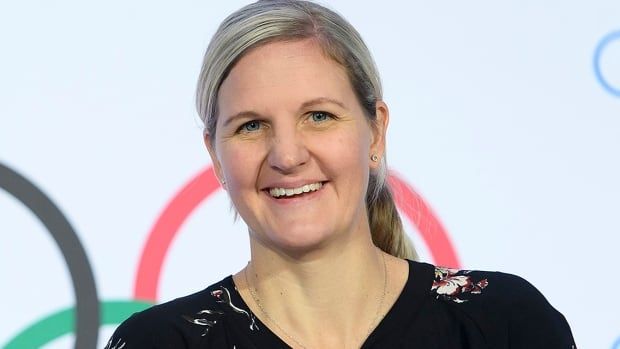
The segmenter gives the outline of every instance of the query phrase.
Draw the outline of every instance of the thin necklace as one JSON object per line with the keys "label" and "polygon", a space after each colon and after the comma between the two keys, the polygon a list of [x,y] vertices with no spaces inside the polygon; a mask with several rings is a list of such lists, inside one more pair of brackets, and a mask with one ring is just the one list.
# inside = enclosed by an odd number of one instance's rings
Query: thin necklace
{"label": "thin necklace", "polygon": [[[248,275],[247,275],[250,264],[248,261],[248,266],[245,268],[244,273],[245,280],[253,300],[259,308],[261,312],[270,322],[276,326],[281,333],[282,333],[302,349],[308,349],[304,345],[293,336],[283,329],[270,315],[263,306],[255,288],[250,285]],[[385,258],[385,254],[381,253],[383,263],[384,275],[383,291],[379,301],[379,304],[375,316],[369,326],[366,337],[368,337],[376,325],[380,316],[386,294],[387,286],[387,270]]]}

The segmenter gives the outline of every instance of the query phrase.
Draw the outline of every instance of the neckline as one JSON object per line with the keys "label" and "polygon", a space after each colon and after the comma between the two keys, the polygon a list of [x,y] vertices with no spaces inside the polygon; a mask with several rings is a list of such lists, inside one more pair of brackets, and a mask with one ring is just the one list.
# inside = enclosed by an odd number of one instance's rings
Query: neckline
{"label": "neckline", "polygon": [[[430,264],[407,260],[409,267],[407,280],[399,295],[394,303],[383,318],[362,344],[361,348],[371,348],[373,344],[385,336],[400,332],[413,321],[425,299],[430,296],[430,291],[434,277],[434,266]],[[257,317],[253,315],[258,325],[259,330],[247,332],[251,340],[258,347],[264,347],[289,349],[291,348],[283,339],[278,336],[265,324]],[[239,304],[253,314],[249,307],[238,291],[231,274],[221,281],[231,288],[231,297],[233,302]]]}

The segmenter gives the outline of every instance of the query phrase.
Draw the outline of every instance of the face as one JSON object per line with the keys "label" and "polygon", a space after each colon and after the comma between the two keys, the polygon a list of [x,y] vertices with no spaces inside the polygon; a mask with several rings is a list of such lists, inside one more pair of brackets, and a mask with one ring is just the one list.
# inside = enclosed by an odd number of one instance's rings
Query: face
{"label": "face", "polygon": [[298,252],[353,238],[358,234],[369,234],[365,204],[365,195],[370,171],[380,164],[370,160],[371,154],[383,155],[385,129],[388,117],[384,102],[377,102],[377,121],[372,123],[366,117],[354,93],[344,68],[324,55],[319,46],[312,40],[270,43],[251,50],[238,61],[222,84],[218,96],[218,116],[215,139],[204,138],[219,178],[226,181],[225,187],[240,215],[249,226],[252,239],[271,248]]}

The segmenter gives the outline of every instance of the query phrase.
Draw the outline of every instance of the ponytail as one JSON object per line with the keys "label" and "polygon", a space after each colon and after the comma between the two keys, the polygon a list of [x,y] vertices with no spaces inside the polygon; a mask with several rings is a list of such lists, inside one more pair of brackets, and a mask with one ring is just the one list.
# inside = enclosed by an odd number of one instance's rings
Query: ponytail
{"label": "ponytail", "polygon": [[366,198],[366,203],[370,227],[373,243],[379,248],[385,252],[395,257],[416,260],[418,257],[411,241],[408,237],[405,232],[390,189],[386,181],[386,177],[385,162],[383,162],[380,170],[376,173],[371,173]]}

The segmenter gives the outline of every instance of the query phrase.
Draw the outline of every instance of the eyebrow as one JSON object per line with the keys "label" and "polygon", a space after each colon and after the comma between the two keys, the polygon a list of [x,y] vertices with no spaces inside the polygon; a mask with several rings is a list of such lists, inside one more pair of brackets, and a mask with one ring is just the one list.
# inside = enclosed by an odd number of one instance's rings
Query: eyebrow
{"label": "eyebrow", "polygon": [[225,121],[223,125],[224,127],[228,125],[235,120],[241,118],[252,118],[250,119],[259,118],[263,117],[259,114],[255,112],[251,111],[242,111],[231,116]]}
{"label": "eyebrow", "polygon": [[304,109],[314,105],[321,104],[335,104],[342,108],[346,109],[346,106],[341,102],[335,99],[324,97],[320,97],[308,101],[303,103],[300,108],[300,109]]}
{"label": "eyebrow", "polygon": [[[334,104],[344,109],[347,107],[341,102],[335,99],[330,98],[326,97],[318,97],[302,103],[299,109],[302,110],[318,104]],[[259,118],[263,117],[258,113],[253,111],[242,111],[231,116],[225,121],[223,126],[226,126],[236,119],[245,117],[246,118]]]}

